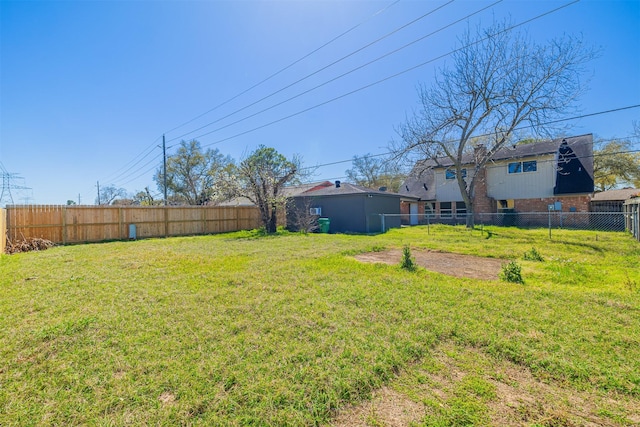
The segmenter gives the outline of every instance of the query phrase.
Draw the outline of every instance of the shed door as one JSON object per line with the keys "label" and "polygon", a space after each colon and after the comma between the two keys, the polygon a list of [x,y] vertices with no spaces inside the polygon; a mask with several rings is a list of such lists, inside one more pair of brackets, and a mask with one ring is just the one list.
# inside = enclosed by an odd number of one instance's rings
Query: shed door
{"label": "shed door", "polygon": [[418,214],[418,203],[410,203],[410,225],[418,225],[419,221]]}

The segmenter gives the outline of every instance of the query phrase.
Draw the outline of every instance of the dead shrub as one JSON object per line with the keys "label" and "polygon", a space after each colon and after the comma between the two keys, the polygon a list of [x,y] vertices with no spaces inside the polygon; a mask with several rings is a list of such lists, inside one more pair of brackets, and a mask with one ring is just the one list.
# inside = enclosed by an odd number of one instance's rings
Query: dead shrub
{"label": "dead shrub", "polygon": [[7,239],[7,244],[5,249],[5,253],[9,254],[13,254],[25,252],[36,251],[40,251],[48,249],[54,246],[53,242],[45,239],[37,238],[30,238],[32,237],[13,242],[9,239]]}

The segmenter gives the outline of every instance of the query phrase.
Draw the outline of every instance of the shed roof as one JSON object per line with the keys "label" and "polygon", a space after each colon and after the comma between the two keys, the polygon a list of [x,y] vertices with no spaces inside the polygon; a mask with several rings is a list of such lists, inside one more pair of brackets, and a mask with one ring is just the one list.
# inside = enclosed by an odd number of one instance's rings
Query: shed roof
{"label": "shed roof", "polygon": [[393,197],[404,197],[404,195],[397,193],[379,190],[344,182],[340,182],[340,186],[333,185],[316,189],[314,188],[299,194],[293,197],[323,196],[355,195],[375,195]]}
{"label": "shed roof", "polygon": [[630,188],[626,188],[624,189],[620,189],[604,191],[595,193],[591,200],[593,202],[616,201],[624,201],[632,198],[636,196],[640,197],[640,189]]}
{"label": "shed roof", "polygon": [[[334,185],[329,181],[321,181],[317,182],[287,186],[283,187],[282,190],[281,195],[285,197],[293,197],[305,192]],[[256,206],[248,197],[240,196],[217,203],[216,206]]]}

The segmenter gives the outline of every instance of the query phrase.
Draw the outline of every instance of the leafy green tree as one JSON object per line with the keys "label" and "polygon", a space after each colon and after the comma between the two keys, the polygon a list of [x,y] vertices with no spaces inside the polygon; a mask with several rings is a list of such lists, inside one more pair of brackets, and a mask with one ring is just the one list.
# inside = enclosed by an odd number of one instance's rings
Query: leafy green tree
{"label": "leafy green tree", "polygon": [[370,154],[367,154],[361,157],[353,156],[352,168],[345,171],[349,181],[355,184],[371,188],[385,187],[390,191],[397,192],[404,179],[402,171],[397,162],[392,161],[391,159],[379,157],[375,157]]}
{"label": "leafy green tree", "polygon": [[597,144],[601,146],[594,151],[594,182],[597,189],[601,191],[609,190],[624,185],[630,185],[640,189],[640,153],[635,152],[630,141],[624,140],[613,140],[608,142]]}
{"label": "leafy green tree", "polygon": [[162,200],[156,200],[150,192],[149,188],[145,187],[144,191],[139,191],[134,195],[133,200],[134,204],[142,206],[156,206],[162,204]]}
{"label": "leafy green tree", "polygon": [[[468,228],[474,224],[474,209],[473,202],[478,174],[494,153],[512,140],[516,130],[526,125],[539,133],[551,133],[548,123],[570,112],[573,104],[582,91],[582,77],[585,63],[594,57],[595,51],[584,46],[580,40],[567,36],[542,45],[534,43],[524,35],[510,30],[508,23],[498,23],[486,29],[479,29],[474,35],[468,30],[460,39],[460,47],[453,52],[451,66],[441,68],[438,76],[431,87],[424,86],[419,90],[420,108],[399,130],[401,141],[395,143],[393,149],[398,157],[436,159],[446,157],[453,163],[457,183],[466,206]],[[474,154],[474,171],[465,175],[461,171],[469,154]],[[474,150],[473,139],[482,135],[487,137],[484,149]]]}
{"label": "leafy green tree", "polygon": [[220,193],[224,193],[227,198],[243,196],[247,198],[259,208],[262,222],[267,233],[274,233],[277,229],[277,213],[284,208],[286,198],[282,190],[287,185],[297,182],[301,172],[300,167],[300,159],[296,156],[289,160],[273,148],[261,145],[237,166],[228,167],[224,175],[225,179],[220,181]]}
{"label": "leafy green tree", "polygon": [[[198,141],[194,140],[188,142],[182,141],[175,155],[167,157],[166,187],[174,203],[182,203],[190,205],[203,205],[215,199],[214,184],[220,172],[232,162],[231,157],[222,155],[217,149],[203,151]],[[160,191],[164,192],[164,178],[163,167],[159,167],[154,178]]]}

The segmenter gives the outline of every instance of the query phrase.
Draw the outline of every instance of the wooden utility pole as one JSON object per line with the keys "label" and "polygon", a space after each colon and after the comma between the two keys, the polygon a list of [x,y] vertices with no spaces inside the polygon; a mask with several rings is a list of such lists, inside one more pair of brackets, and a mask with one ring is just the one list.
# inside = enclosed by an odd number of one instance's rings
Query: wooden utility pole
{"label": "wooden utility pole", "polygon": [[166,152],[165,135],[163,134],[163,177],[164,199],[164,205],[167,206],[167,177],[166,156]]}

